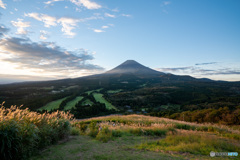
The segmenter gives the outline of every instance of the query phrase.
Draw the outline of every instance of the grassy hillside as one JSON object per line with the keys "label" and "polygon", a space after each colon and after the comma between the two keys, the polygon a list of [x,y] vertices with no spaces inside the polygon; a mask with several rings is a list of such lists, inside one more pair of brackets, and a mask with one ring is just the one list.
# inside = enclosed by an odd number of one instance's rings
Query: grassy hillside
{"label": "grassy hillside", "polygon": [[240,153],[240,126],[232,126],[205,124],[199,124],[167,119],[168,118],[160,118],[138,115],[129,115],[125,116],[115,115],[102,117],[93,118],[72,122],[74,134],[78,136],[71,137],[69,141],[61,144],[50,147],[42,152],[41,155],[34,156],[30,159],[94,159],[98,160],[107,159],[200,159],[204,160],[209,159],[239,159],[239,157],[217,157],[213,158],[209,156],[210,151],[219,152],[236,152]]}

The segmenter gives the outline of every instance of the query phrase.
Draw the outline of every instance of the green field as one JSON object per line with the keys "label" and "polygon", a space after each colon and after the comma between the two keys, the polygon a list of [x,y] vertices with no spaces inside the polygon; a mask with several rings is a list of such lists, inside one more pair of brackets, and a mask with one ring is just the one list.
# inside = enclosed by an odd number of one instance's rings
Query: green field
{"label": "green field", "polygon": [[94,92],[99,92],[104,88],[102,88],[98,89],[85,92],[89,95]]}
{"label": "green field", "polygon": [[68,97],[64,97],[66,98],[59,99],[48,103],[44,106],[38,109],[38,110],[42,111],[40,110],[48,110],[49,111],[53,109],[58,109],[60,104],[62,104],[60,103]]}
{"label": "green field", "polygon": [[104,98],[103,99],[103,94],[99,93],[93,93],[93,95],[96,101],[102,103],[104,103],[105,104],[107,109],[113,109],[117,110],[117,108],[110,103]]}
{"label": "green field", "polygon": [[112,94],[117,93],[122,91],[122,89],[117,89],[119,90],[111,90],[107,91],[107,93]]}
{"label": "green field", "polygon": [[82,100],[84,98],[81,96],[76,97],[74,100],[73,100],[67,103],[64,109],[65,110],[69,110],[74,107],[76,107],[74,106],[78,103],[77,102]]}
{"label": "green field", "polygon": [[83,103],[82,101],[82,105],[88,105],[92,106],[94,103],[88,99],[86,99]]}

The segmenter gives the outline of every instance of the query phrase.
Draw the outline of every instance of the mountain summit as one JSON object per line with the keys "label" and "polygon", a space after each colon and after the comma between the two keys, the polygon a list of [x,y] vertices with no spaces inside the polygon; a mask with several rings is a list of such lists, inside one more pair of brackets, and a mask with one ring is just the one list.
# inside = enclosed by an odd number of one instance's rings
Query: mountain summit
{"label": "mountain summit", "polygon": [[111,70],[106,72],[106,74],[145,74],[143,75],[150,74],[158,75],[161,74],[165,74],[161,72],[159,72],[157,71],[147,67],[139,63],[134,60],[128,60],[118,66]]}

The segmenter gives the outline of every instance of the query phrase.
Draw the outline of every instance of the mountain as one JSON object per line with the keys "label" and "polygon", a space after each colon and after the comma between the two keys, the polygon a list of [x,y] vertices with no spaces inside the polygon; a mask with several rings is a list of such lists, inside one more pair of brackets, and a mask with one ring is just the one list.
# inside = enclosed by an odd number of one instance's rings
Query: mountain
{"label": "mountain", "polygon": [[[199,79],[189,76],[184,76],[162,73],[147,67],[133,60],[128,60],[109,71],[105,72],[105,73],[82,77],[70,79],[55,80],[49,81],[29,82],[1,85],[0,86],[0,103],[6,101],[5,106],[9,106],[13,104],[19,105],[23,104],[32,109],[37,109],[49,103],[63,98],[70,97],[66,100],[72,100],[77,97],[81,96],[86,98],[82,100],[87,100],[95,101],[91,94],[96,92],[100,93],[110,102],[119,109],[123,111],[126,110],[125,106],[130,106],[135,107],[135,111],[139,111],[139,105],[144,109],[154,109],[159,110],[159,106],[171,104],[184,105],[194,105],[211,103],[228,102],[235,105],[240,105],[240,82],[219,82],[207,79]],[[87,97],[86,93],[89,93]]]}
{"label": "mountain", "polygon": [[134,60],[128,60],[118,66],[111,70],[106,72],[105,74],[128,74],[145,75],[163,75],[166,73],[159,72],[155,70],[149,68],[139,63]]}

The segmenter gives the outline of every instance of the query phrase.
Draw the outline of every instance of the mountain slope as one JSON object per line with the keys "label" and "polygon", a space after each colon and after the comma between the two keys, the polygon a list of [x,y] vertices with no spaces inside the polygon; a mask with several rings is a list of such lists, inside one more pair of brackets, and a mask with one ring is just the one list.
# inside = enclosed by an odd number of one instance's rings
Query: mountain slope
{"label": "mountain slope", "polygon": [[150,74],[158,75],[162,75],[166,73],[159,72],[149,68],[133,60],[128,60],[118,66],[111,70],[106,72],[105,74],[147,74],[152,75]]}

